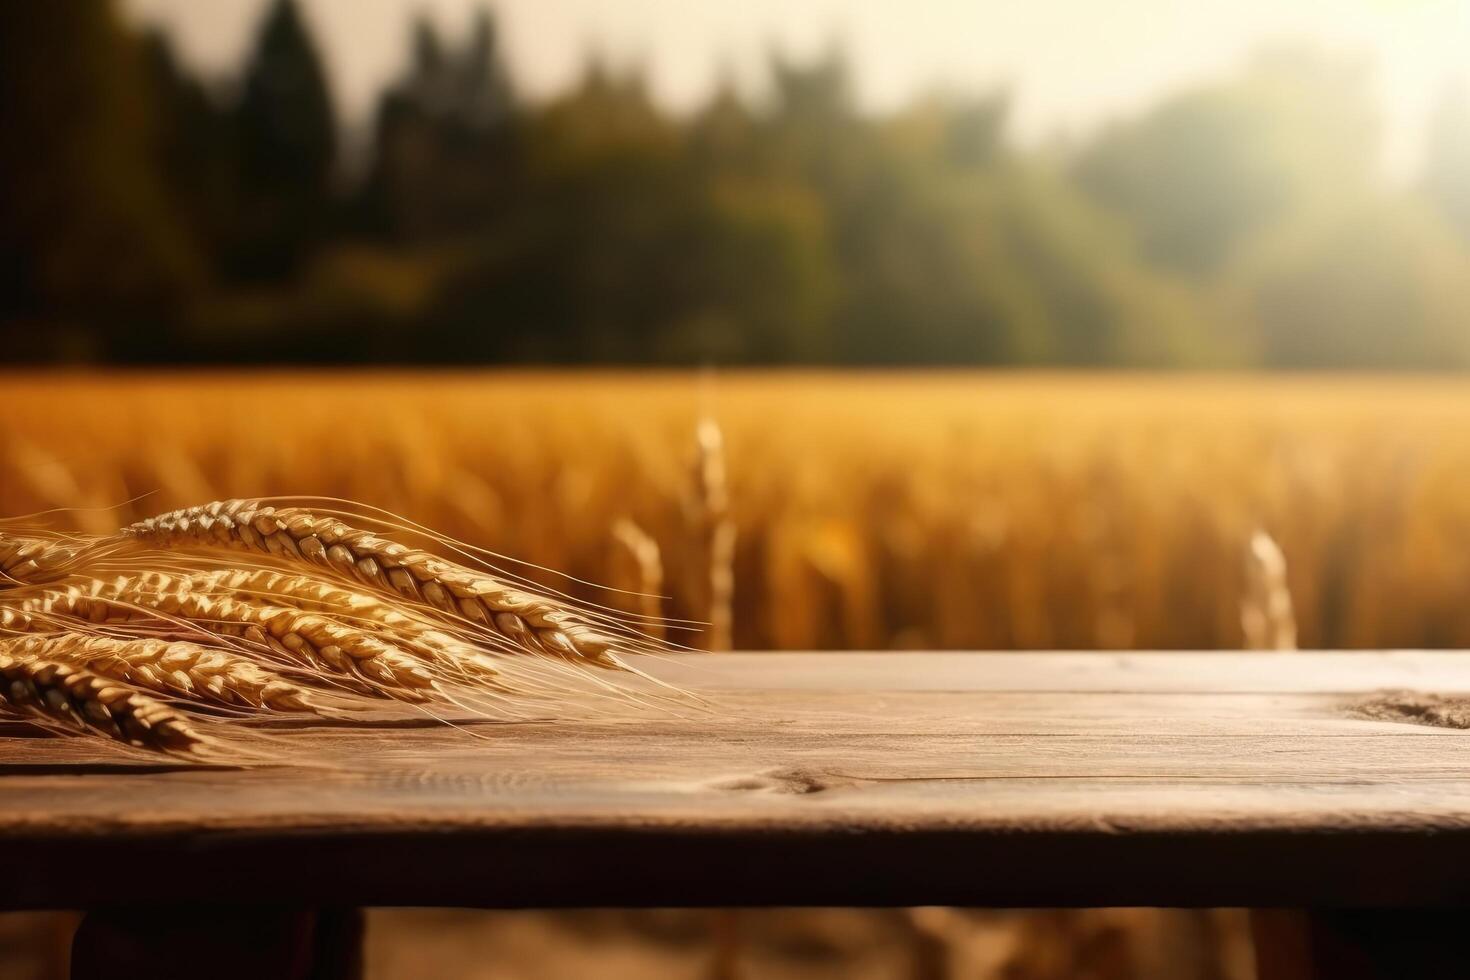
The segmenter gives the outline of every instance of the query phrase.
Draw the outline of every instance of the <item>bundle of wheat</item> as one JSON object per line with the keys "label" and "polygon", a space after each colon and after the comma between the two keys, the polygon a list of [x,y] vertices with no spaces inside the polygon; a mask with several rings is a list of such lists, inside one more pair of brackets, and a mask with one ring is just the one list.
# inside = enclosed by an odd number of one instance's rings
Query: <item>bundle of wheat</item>
{"label": "bundle of wheat", "polygon": [[[599,669],[627,670],[619,652],[648,652],[655,642],[617,617],[532,588],[480,560],[473,549],[415,525],[371,516],[371,507],[316,510],[259,500],[226,500],[160,515],[106,536],[62,537],[29,527],[0,537],[0,710],[60,732],[104,735],[135,749],[216,760],[229,757],[240,716],[279,712],[337,715],[389,702],[466,710],[481,716],[512,718],[553,711],[569,680]],[[395,531],[459,553],[464,563],[392,539]],[[245,762],[259,754],[242,747],[234,756]]]}

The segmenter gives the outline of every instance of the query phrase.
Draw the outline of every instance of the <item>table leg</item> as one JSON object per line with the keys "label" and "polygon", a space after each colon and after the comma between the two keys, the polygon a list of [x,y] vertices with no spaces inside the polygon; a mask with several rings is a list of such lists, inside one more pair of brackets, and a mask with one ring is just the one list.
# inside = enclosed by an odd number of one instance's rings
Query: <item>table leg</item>
{"label": "table leg", "polygon": [[1462,976],[1467,971],[1462,939],[1466,912],[1458,909],[1423,909],[1302,910],[1266,909],[1252,911],[1252,931],[1255,944],[1258,980],[1378,980]]}
{"label": "table leg", "polygon": [[207,976],[221,980],[274,977],[284,980],[361,980],[363,915],[354,908],[295,909],[270,907],[160,906],[141,908],[110,908],[87,911],[72,941],[72,980],[171,980]]}

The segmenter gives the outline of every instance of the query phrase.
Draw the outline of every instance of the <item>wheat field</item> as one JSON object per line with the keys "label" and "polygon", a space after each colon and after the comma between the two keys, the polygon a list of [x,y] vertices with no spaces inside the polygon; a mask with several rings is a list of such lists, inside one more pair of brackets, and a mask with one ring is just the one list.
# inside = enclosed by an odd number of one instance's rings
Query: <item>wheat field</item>
{"label": "wheat field", "polygon": [[[713,626],[669,631],[673,643],[751,648],[1235,648],[1244,645],[1240,614],[1251,536],[1261,529],[1281,546],[1302,647],[1470,646],[1470,494],[1470,387],[1433,378],[936,374],[447,374],[302,372],[266,374],[6,375],[7,410],[0,418],[0,515],[49,511],[56,528],[104,533],[161,511],[226,497],[317,495],[366,501],[456,537],[571,577],[530,569],[531,577],[583,599]],[[710,523],[709,448],[701,449],[701,422],[717,427],[728,536]],[[649,561],[656,563],[663,601],[614,591],[649,592]],[[711,582],[711,548],[731,575]],[[719,590],[729,591],[729,624],[720,623]]]}

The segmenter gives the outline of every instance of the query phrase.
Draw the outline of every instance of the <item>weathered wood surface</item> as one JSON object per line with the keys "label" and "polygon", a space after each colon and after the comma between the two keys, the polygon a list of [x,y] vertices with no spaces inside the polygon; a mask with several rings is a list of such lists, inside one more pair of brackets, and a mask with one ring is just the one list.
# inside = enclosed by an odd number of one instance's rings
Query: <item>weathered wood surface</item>
{"label": "weathered wood surface", "polygon": [[14,907],[201,901],[518,906],[697,904],[1249,905],[1382,906],[1448,905],[1470,901],[1470,731],[1413,722],[1417,694],[1392,702],[1387,717],[1365,718],[1360,707],[1387,689],[1451,698],[1470,689],[1470,653],[1248,654],[897,654],[731,654],[646,662],[658,676],[707,698],[708,709],[661,713],[589,704],[585,723],[473,725],[477,738],[445,727],[302,725],[275,729],[282,738],[312,740],[328,767],[227,771],[121,761],[81,739],[0,738],[0,831],[8,868],[0,903]]}

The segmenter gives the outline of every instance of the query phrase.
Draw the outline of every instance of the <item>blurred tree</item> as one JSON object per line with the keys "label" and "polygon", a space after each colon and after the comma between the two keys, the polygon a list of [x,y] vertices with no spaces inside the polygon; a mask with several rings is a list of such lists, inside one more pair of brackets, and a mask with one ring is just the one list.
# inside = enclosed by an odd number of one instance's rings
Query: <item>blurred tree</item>
{"label": "blurred tree", "polygon": [[556,361],[796,361],[823,358],[833,276],[820,201],[805,190],[743,166],[739,150],[748,146],[749,113],[727,92],[684,131],[654,106],[639,72],[613,70],[594,58],[577,88],[538,112],[527,133],[526,186],[503,231],[488,235],[478,260],[463,271],[439,307],[447,327],[481,349],[498,350],[503,356]]}
{"label": "blurred tree", "polygon": [[479,233],[502,216],[506,202],[512,196],[518,164],[515,93],[499,50],[494,20],[483,8],[476,14],[467,44],[459,51],[445,44],[431,22],[421,18],[414,25],[413,57],[406,75],[385,92],[378,109],[373,168],[363,194],[363,208],[372,227],[400,242],[425,242]]}
{"label": "blurred tree", "polygon": [[745,173],[752,172],[758,150],[755,115],[725,75],[717,85],[713,95],[689,122],[687,133],[688,152],[693,166],[704,171],[723,171],[738,170]]}
{"label": "blurred tree", "polygon": [[468,46],[462,58],[457,80],[459,92],[456,101],[465,124],[472,128],[486,129],[507,121],[515,110],[515,95],[509,72],[502,60],[494,19],[487,8],[481,7],[475,13]]}
{"label": "blurred tree", "polygon": [[841,45],[834,41],[819,58],[805,64],[790,59],[778,52],[771,55],[770,64],[775,97],[774,116],[776,122],[791,129],[794,137],[801,130],[815,142],[824,134],[831,135],[852,127],[857,121],[849,62]]}
{"label": "blurred tree", "polygon": [[1172,97],[1141,119],[1111,127],[1080,154],[1074,170],[1081,185],[1100,202],[1122,214],[1132,226],[1146,255],[1158,264],[1197,276],[1218,272],[1254,234],[1328,197],[1362,193],[1376,161],[1376,125],[1367,93],[1364,65],[1290,46],[1261,52],[1240,78]]}
{"label": "blurred tree", "polygon": [[1019,339],[1023,345],[1006,360],[1036,360],[1073,365],[1188,366],[1239,364],[1240,351],[1207,304],[1201,303],[1198,291],[1170,272],[1143,261],[1125,229],[1060,176],[1039,165],[1009,168],[1001,187],[999,213],[992,219],[1002,232],[994,254],[1006,255],[1017,274],[1013,288],[1026,290],[1029,307],[1041,325]]}
{"label": "blurred tree", "polygon": [[657,341],[669,359],[684,362],[824,363],[833,361],[832,316],[840,280],[820,199],[803,187],[728,176],[705,186],[699,204],[700,223],[686,253],[678,257],[678,265],[688,285],[682,308]]}
{"label": "blurred tree", "polygon": [[727,76],[687,126],[685,178],[693,183],[700,212],[699,236],[678,259],[691,286],[680,320],[664,332],[659,342],[671,359],[682,361],[724,361],[734,358],[765,363],[831,361],[834,357],[832,325],[841,274],[830,233],[829,208],[819,189],[792,172],[773,165],[767,133],[770,123],[752,110]]}
{"label": "blurred tree", "polygon": [[676,258],[690,287],[680,319],[665,331],[659,342],[673,360],[688,361],[741,359],[766,363],[828,361],[833,359],[832,319],[840,283],[826,206],[819,189],[787,172],[771,169],[764,157],[762,124],[727,77],[687,126],[684,178],[691,182],[700,217],[687,250]]}
{"label": "blurred tree", "polygon": [[638,168],[670,166],[678,157],[679,132],[677,124],[658,109],[649,94],[645,76],[639,68],[616,70],[594,54],[589,60],[576,88],[546,105],[535,122],[532,166],[551,178],[587,172],[608,165]]}
{"label": "blurred tree", "polygon": [[869,363],[1197,363],[1216,352],[1205,320],[1184,289],[1143,264],[1123,229],[1040,161],[1016,157],[1004,145],[1005,98],[999,95],[979,100],[930,99],[902,112],[878,130],[878,146],[870,153],[862,191],[845,220],[844,287],[837,329],[841,359]]}
{"label": "blurred tree", "polygon": [[65,3],[0,5],[0,102],[17,152],[0,157],[0,330],[25,321],[65,322],[102,357],[236,357],[237,338],[271,335],[270,357],[462,361],[1163,365],[1248,363],[1408,367],[1470,363],[1462,314],[1470,301],[1470,112],[1463,95],[1445,99],[1433,128],[1421,194],[1390,194],[1375,178],[1376,131],[1360,64],[1297,48],[1266,51],[1236,77],[1181,94],[1064,155],[1016,149],[1007,137],[1008,96],[934,96],[880,117],[858,111],[848,62],[836,45],[808,63],[772,57],[769,97],[748,103],[728,81],[692,116],[674,116],[653,102],[642,74],[591,58],[577,85],[542,105],[519,103],[489,13],[479,12],[463,37],[445,37],[426,19],[413,25],[410,65],[379,102],[372,156],[349,210],[337,193],[337,138],[326,76],[295,1],[273,0],[230,107],[180,65],[164,35],[130,38],[104,0]]}
{"label": "blurred tree", "polygon": [[[1470,255],[1418,195],[1392,195],[1378,178],[1377,132],[1363,65],[1298,47],[1266,50],[1238,79],[1174,98],[1139,121],[1113,127],[1080,154],[1075,168],[1081,187],[1124,220],[1151,261],[1192,278],[1196,306],[1214,309],[1227,350],[1256,363],[1288,367],[1420,368],[1467,363],[1470,347],[1464,328],[1464,311],[1470,303]],[[1470,187],[1464,105],[1448,99],[1434,128],[1424,190],[1444,218],[1457,223]]]}
{"label": "blurred tree", "polygon": [[997,93],[988,97],[977,99],[963,99],[949,105],[944,117],[944,154],[953,165],[963,167],[982,167],[994,163],[1004,151],[1004,130],[1010,107],[1010,97],[1004,93]]}
{"label": "blurred tree", "polygon": [[239,219],[240,238],[232,257],[233,272],[245,278],[280,278],[299,271],[306,255],[327,235],[331,211],[337,137],[332,103],[324,67],[295,0],[274,0],[263,22],[245,71],[237,117],[241,159],[242,203]]}
{"label": "blurred tree", "polygon": [[[791,178],[802,180],[822,194],[831,209],[837,212],[852,204],[875,145],[871,132],[866,129],[856,110],[848,62],[842,49],[834,43],[819,59],[805,65],[774,54],[771,60],[773,99],[758,135],[767,166]],[[841,225],[840,214],[834,214],[834,223]]]}
{"label": "blurred tree", "polygon": [[1466,329],[1466,311],[1470,309],[1470,256],[1444,222],[1411,198],[1384,198],[1290,225],[1269,238],[1250,257],[1234,281],[1237,314],[1257,330],[1259,361],[1270,366],[1407,369],[1470,367],[1470,333]]}
{"label": "blurred tree", "polygon": [[1428,197],[1453,227],[1470,243],[1470,96],[1462,84],[1445,93],[1432,119],[1427,149],[1424,189]]}
{"label": "blurred tree", "polygon": [[229,113],[198,78],[194,77],[179,61],[168,35],[152,30],[142,37],[142,52],[155,119],[155,172],[167,188],[202,266],[208,267],[229,244],[239,207],[239,146]]}
{"label": "blurred tree", "polygon": [[999,131],[983,136],[976,130],[965,137],[964,165],[953,159],[957,121],[973,107],[958,109],[951,100],[936,98],[921,102],[874,131],[863,146],[854,146],[848,152],[845,193],[830,200],[830,217],[839,243],[842,279],[835,334],[839,359],[868,363],[987,363],[1025,357],[1049,346],[1033,307],[1016,287],[1018,271],[997,245],[995,161],[972,151]]}
{"label": "blurred tree", "polygon": [[677,128],[654,108],[638,73],[615,74],[594,59],[576,88],[545,106],[527,125],[523,151],[527,182],[502,222],[482,229],[474,253],[452,279],[433,311],[438,330],[451,336],[455,345],[489,358],[567,361],[626,359],[651,330],[667,320],[672,291],[668,284],[649,289],[649,274],[673,243],[672,221],[686,210],[687,189],[676,181]]}
{"label": "blurred tree", "polygon": [[[108,0],[70,0],[66,3],[0,3],[0,117],[5,120],[7,151],[0,155],[0,316],[9,350],[17,356],[26,350],[49,356],[157,355],[167,337],[169,318],[197,272],[156,175],[150,168],[150,109],[136,44],[124,32]],[[38,321],[52,324],[45,337],[30,326]],[[49,342],[71,345],[49,351],[39,347]],[[97,324],[107,324],[107,335],[96,332]]]}

